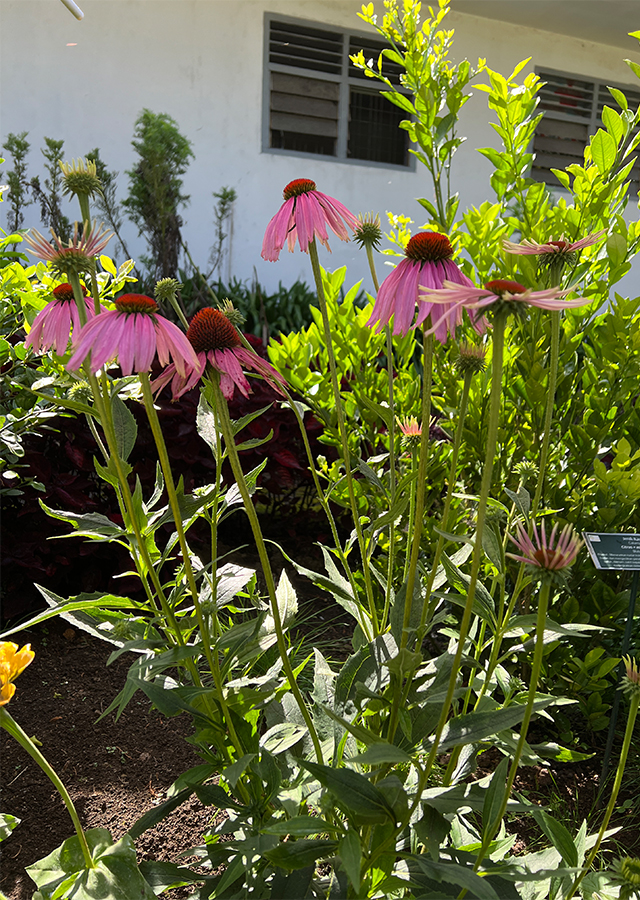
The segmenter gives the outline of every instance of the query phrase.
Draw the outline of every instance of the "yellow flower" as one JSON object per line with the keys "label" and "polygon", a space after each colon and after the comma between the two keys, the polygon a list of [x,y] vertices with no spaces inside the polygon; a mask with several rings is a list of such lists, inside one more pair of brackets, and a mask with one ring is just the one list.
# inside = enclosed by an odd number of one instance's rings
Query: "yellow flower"
{"label": "yellow flower", "polygon": [[10,642],[0,642],[0,706],[7,704],[11,699],[15,691],[14,681],[31,662],[35,655],[28,644],[19,649],[17,644]]}

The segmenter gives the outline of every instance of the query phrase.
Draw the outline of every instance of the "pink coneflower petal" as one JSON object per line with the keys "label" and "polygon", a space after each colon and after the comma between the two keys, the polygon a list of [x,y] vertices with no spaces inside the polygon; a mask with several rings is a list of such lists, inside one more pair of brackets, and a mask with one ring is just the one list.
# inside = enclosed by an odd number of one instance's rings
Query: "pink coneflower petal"
{"label": "pink coneflower petal", "polygon": [[571,566],[575,560],[582,546],[583,542],[575,533],[570,525],[565,525],[558,537],[558,523],[555,524],[549,537],[547,537],[544,520],[539,530],[534,523],[533,530],[533,540],[529,535],[521,523],[517,523],[517,537],[508,536],[519,552],[518,554],[509,553],[506,555],[535,569],[542,569],[551,573],[562,572]]}
{"label": "pink coneflower petal", "polygon": [[167,368],[152,384],[155,393],[170,383],[174,401],[195,386],[203,375],[207,362],[219,373],[221,391],[227,400],[232,398],[236,386],[245,397],[249,395],[251,388],[241,367],[255,371],[276,390],[282,394],[281,385],[286,386],[285,380],[269,363],[242,345],[240,335],[224,313],[217,309],[205,308],[195,314],[185,338],[197,355],[195,367],[187,361],[184,372],[179,371],[177,364]]}
{"label": "pink coneflower petal", "polygon": [[345,223],[354,231],[359,221],[345,206],[338,201],[316,190],[315,182],[308,179],[296,179],[286,186],[284,192],[285,201],[278,212],[270,221],[265,231],[261,255],[265,260],[276,261],[286,241],[289,251],[293,251],[297,240],[301,250],[307,252],[310,243],[316,238],[330,251],[326,225],[343,241],[349,241],[349,236]]}
{"label": "pink coneflower petal", "polygon": [[[540,291],[530,291],[515,282],[498,280],[489,283],[483,288],[477,288],[473,286],[465,287],[446,281],[443,288],[439,290],[422,290],[421,294],[425,301],[436,304],[463,306],[471,310],[484,309],[500,302],[516,302],[552,311],[578,307],[594,303],[594,298],[579,298],[571,301],[562,299],[568,292],[553,288]],[[450,306],[445,315],[451,312]]]}
{"label": "pink coneflower petal", "polygon": [[125,294],[115,300],[116,310],[107,311],[91,320],[80,332],[67,367],[71,370],[77,369],[91,352],[91,370],[96,372],[113,359],[118,361],[125,375],[150,371],[156,352],[166,364],[172,358],[180,372],[184,374],[186,365],[198,366],[198,359],[191,345],[176,326],[157,313],[157,303],[145,295]]}
{"label": "pink coneflower petal", "polygon": [[[406,256],[380,286],[368,325],[379,331],[393,319],[393,334],[406,334],[412,326],[417,306],[417,315],[414,327],[421,326],[430,316],[433,324],[432,303],[422,298],[426,291],[438,291],[448,279],[465,286],[472,286],[471,282],[451,259],[453,249],[446,235],[435,232],[421,232],[411,238],[405,251]],[[444,343],[462,319],[462,315],[452,303],[450,309],[438,311],[438,320],[428,333],[435,332],[437,339]],[[484,330],[484,326],[479,323],[479,319],[476,315],[472,321],[478,331]]]}
{"label": "pink coneflower petal", "polygon": [[562,238],[544,243],[537,243],[528,239],[518,243],[514,243],[510,241],[504,240],[503,245],[504,250],[509,253],[522,255],[567,254],[575,252],[598,242],[606,232],[604,229],[572,243]]}
{"label": "pink coneflower petal", "polygon": [[[53,348],[58,355],[62,355],[66,352],[72,330],[76,334],[80,328],[80,323],[78,310],[71,285],[67,283],[59,285],[53,289],[53,299],[37,314],[25,343],[25,347],[32,348],[37,354]],[[91,319],[95,314],[92,298],[87,298],[83,287],[87,319]]]}

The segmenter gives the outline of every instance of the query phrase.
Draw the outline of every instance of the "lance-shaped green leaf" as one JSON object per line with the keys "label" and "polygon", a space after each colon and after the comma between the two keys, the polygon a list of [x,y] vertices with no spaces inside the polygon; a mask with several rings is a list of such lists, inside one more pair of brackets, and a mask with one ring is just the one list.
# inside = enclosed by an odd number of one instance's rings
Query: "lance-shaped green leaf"
{"label": "lance-shaped green leaf", "polygon": [[356,772],[345,768],[341,769],[336,769],[301,759],[300,764],[305,768],[328,790],[333,794],[338,804],[362,820],[368,822],[377,822],[384,821],[389,819],[395,823],[395,815],[393,810],[382,792],[372,785],[368,779]]}
{"label": "lance-shaped green leaf", "polygon": [[[443,752],[456,746],[479,742],[499,732],[512,727],[522,721],[525,711],[525,704],[513,704],[507,707],[486,712],[473,712],[466,715],[455,717],[446,724],[438,746],[439,752]],[[548,697],[534,702],[533,707],[534,712],[545,708],[557,702],[557,697]],[[431,741],[425,745],[430,746]]]}
{"label": "lance-shaped green leaf", "polygon": [[362,853],[360,839],[357,832],[349,829],[340,840],[338,846],[338,854],[341,858],[342,864],[353,887],[357,895],[359,894],[361,881],[361,863]]}
{"label": "lance-shaped green leaf", "polygon": [[121,459],[127,461],[136,442],[138,430],[134,416],[119,396],[116,393],[111,399],[111,410],[118,454]]}
{"label": "lance-shaped green leaf", "polygon": [[264,855],[272,864],[288,870],[295,870],[304,868],[319,859],[334,854],[338,843],[334,840],[308,840],[302,839],[279,844],[271,850],[266,851]]}
{"label": "lance-shaped green leaf", "polygon": [[278,836],[285,836],[289,835],[297,837],[304,837],[315,834],[342,830],[340,826],[327,822],[324,818],[313,816],[296,816],[290,819],[274,820],[261,828],[261,833],[270,834]]}

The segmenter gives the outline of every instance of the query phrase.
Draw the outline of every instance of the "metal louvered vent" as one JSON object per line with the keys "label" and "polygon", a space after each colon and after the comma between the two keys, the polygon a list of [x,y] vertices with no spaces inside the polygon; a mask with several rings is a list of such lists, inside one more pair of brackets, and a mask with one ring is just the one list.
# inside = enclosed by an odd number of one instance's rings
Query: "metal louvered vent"
{"label": "metal louvered vent", "polygon": [[294,24],[272,21],[270,27],[269,62],[338,75],[342,74],[343,44],[343,34],[325,31]]}
{"label": "metal louvered vent", "polygon": [[[379,57],[382,50],[389,47],[385,43],[371,40],[360,39],[352,36],[349,43],[349,55],[356,55],[362,50],[366,61],[377,71]],[[404,72],[403,67],[383,56],[382,72],[393,84],[398,87],[400,86],[400,74]],[[357,78],[369,81],[364,71],[356,66],[349,59],[348,75],[352,78]]]}
{"label": "metal louvered vent", "polygon": [[595,89],[596,84],[568,76],[564,76],[542,71],[538,73],[545,84],[540,91],[540,109],[588,120],[592,118]]}
{"label": "metal louvered vent", "polygon": [[[617,105],[605,83],[585,80],[581,77],[538,70],[538,75],[546,84],[541,88],[539,109],[545,113],[537,127],[533,143],[534,158],[530,177],[556,187],[560,184],[550,169],[564,169],[574,163],[583,164],[585,148],[590,138],[602,124],[602,111],[605,105],[616,109]],[[631,108],[640,104],[640,92],[624,87],[619,87],[628,99]],[[636,184],[640,173],[640,165],[636,164],[631,175],[632,184]]]}

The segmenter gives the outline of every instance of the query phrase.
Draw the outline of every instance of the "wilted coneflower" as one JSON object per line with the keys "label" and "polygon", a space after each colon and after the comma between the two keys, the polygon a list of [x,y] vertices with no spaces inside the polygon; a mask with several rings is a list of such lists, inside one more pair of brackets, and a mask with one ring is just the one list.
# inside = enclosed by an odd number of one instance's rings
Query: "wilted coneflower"
{"label": "wilted coneflower", "polygon": [[35,656],[28,643],[20,649],[17,644],[10,642],[0,642],[0,706],[6,705],[11,699],[16,691],[13,682],[32,661]]}
{"label": "wilted coneflower", "polygon": [[225,312],[212,308],[205,308],[196,313],[187,332],[187,338],[197,356],[195,365],[188,364],[184,373],[180,373],[175,365],[168,366],[152,384],[155,393],[170,383],[174,400],[178,398],[187,391],[196,386],[203,374],[208,363],[219,373],[221,394],[228,400],[232,398],[235,385],[246,398],[252,390],[241,368],[251,369],[261,375],[276,391],[283,393],[279,385],[286,385],[284,378],[266,361],[252,351],[244,347],[239,334],[229,318],[232,308]]}
{"label": "wilted coneflower", "polygon": [[[35,353],[42,353],[51,348],[59,355],[63,355],[66,351],[72,329],[77,332],[81,326],[79,314],[72,287],[69,283],[62,283],[52,290],[53,299],[36,315],[24,347],[31,347]],[[86,289],[81,286],[84,297],[87,319],[93,318],[95,314],[93,299],[87,297]]]}
{"label": "wilted coneflower", "polygon": [[509,536],[510,540],[514,543],[519,552],[518,554],[507,553],[509,557],[532,568],[555,574],[563,572],[571,566],[575,560],[583,542],[576,534],[571,525],[566,524],[558,536],[558,523],[555,524],[549,537],[547,538],[545,525],[542,521],[539,531],[534,523],[533,530],[533,540],[519,521],[517,527],[517,537]]}
{"label": "wilted coneflower", "polygon": [[297,238],[301,251],[308,252],[309,245],[316,237],[330,251],[326,225],[343,241],[349,241],[350,237],[345,224],[353,231],[358,225],[358,219],[339,201],[316,190],[316,185],[314,181],[302,178],[290,182],[285,188],[283,194],[285,202],[267,226],[264,237],[261,255],[267,261],[277,261],[286,241],[290,252],[293,252]]}
{"label": "wilted coneflower", "polygon": [[198,363],[194,350],[184,334],[177,326],[159,314],[156,302],[148,296],[135,294],[124,294],[115,300],[116,309],[106,311],[95,317],[82,328],[74,343],[74,352],[67,365],[68,370],[78,369],[86,357],[91,353],[91,370],[95,373],[111,360],[117,360],[124,375],[149,371],[156,353],[161,364],[166,366],[172,358],[180,375],[185,375],[187,366],[195,367]]}
{"label": "wilted coneflower", "polygon": [[80,234],[77,221],[74,226],[73,236],[66,245],[60,239],[52,230],[54,245],[34,229],[24,239],[29,248],[29,252],[50,263],[53,270],[60,275],[71,274],[81,275],[90,269],[96,256],[102,252],[113,235],[102,226],[92,228],[86,233]]}
{"label": "wilted coneflower", "polygon": [[[379,331],[393,319],[393,334],[406,334],[411,326],[418,306],[418,314],[415,324],[420,326],[432,311],[432,303],[422,301],[420,293],[422,289],[440,289],[446,281],[472,287],[472,283],[451,259],[454,251],[447,236],[436,232],[420,232],[410,239],[405,250],[405,257],[381,284],[368,325]],[[438,314],[442,316],[435,331],[436,337],[443,343],[462,321],[462,311],[452,304],[450,309],[437,308]],[[479,323],[474,323],[478,331],[484,330]]]}

